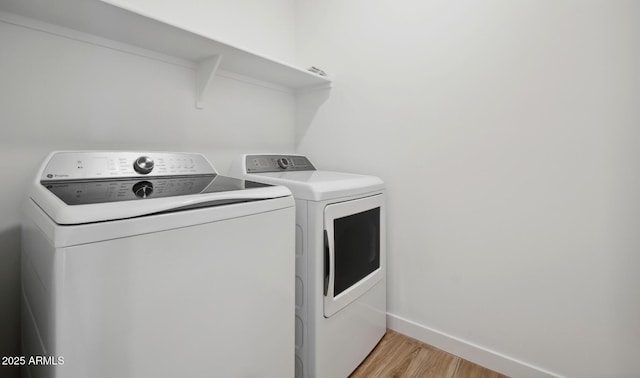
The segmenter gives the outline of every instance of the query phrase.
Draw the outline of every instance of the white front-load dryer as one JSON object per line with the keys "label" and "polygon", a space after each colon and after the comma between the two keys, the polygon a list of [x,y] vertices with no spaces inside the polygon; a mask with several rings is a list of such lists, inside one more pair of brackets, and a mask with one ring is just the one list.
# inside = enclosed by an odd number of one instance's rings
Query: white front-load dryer
{"label": "white front-load dryer", "polygon": [[384,183],[378,177],[317,170],[304,155],[242,155],[233,162],[229,175],[254,181],[286,186],[293,192],[296,206],[296,377],[332,378],[347,377],[369,354],[386,332],[386,211]]}
{"label": "white front-load dryer", "polygon": [[51,153],[29,188],[22,242],[23,351],[25,358],[25,376],[65,378],[252,377],[289,377],[294,375],[294,202],[289,189],[221,176],[202,155],[185,153],[84,151]]}

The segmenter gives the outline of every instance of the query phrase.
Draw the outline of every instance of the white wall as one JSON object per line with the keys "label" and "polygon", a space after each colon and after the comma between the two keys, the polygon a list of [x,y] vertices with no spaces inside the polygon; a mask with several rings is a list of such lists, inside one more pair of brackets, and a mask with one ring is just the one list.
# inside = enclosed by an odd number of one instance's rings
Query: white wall
{"label": "white wall", "polygon": [[[221,172],[225,173],[232,158],[239,154],[257,150],[294,151],[294,95],[289,92],[272,89],[217,75],[205,97],[204,110],[195,109],[195,71],[189,68],[0,22],[0,169],[3,178],[0,190],[0,342],[0,356],[19,356],[20,229],[21,205],[24,191],[44,157],[52,150],[93,149],[190,151],[204,153]],[[275,35],[271,39],[273,47],[282,44],[281,50],[293,49]],[[18,371],[2,366],[0,372],[1,377],[17,376]],[[268,29],[263,31],[265,39],[270,34]],[[272,8],[265,5],[264,10],[272,13]]]}
{"label": "white wall", "polygon": [[104,0],[122,7],[197,33],[277,60],[289,63],[295,62],[295,0],[198,0],[176,1],[138,0]]}
{"label": "white wall", "polygon": [[555,1],[523,0],[519,1],[301,0],[297,2],[298,53],[301,66],[315,65],[336,76],[331,95],[315,115],[303,114],[297,130],[297,151],[308,155],[322,168],[380,175],[388,184],[389,266],[388,306],[391,325],[431,343],[514,376],[552,374],[576,377],[636,376],[640,370],[640,170],[640,1]]}

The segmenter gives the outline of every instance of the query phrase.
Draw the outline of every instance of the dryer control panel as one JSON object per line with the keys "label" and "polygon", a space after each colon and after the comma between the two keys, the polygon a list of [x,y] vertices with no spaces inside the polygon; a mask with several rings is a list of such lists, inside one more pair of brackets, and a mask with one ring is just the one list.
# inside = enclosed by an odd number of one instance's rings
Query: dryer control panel
{"label": "dryer control panel", "polygon": [[245,163],[246,167],[246,173],[282,172],[283,171],[312,171],[316,170],[307,157],[300,155],[247,155]]}

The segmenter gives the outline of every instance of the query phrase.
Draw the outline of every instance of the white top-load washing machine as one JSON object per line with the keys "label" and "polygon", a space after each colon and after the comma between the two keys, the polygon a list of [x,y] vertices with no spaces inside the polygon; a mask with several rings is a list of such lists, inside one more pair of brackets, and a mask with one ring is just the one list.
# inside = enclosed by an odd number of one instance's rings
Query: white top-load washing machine
{"label": "white top-load washing machine", "polygon": [[296,202],[296,377],[335,378],[348,376],[367,356],[386,332],[386,240],[384,184],[378,177],[317,170],[305,156],[297,155],[243,155],[233,162],[229,175],[261,182],[286,186],[292,191]]}
{"label": "white top-load washing machine", "polygon": [[27,377],[95,378],[132,377],[138,378],[179,377],[284,377],[294,376],[294,202],[289,189],[221,176],[202,155],[186,153],[84,151],[80,152],[54,152],[47,157],[29,188],[22,242],[23,346]]}

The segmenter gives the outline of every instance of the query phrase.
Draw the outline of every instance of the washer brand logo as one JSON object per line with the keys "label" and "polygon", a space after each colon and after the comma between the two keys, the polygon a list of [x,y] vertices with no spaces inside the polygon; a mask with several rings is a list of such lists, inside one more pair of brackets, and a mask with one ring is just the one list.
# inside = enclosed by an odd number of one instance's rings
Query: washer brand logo
{"label": "washer brand logo", "polygon": [[45,177],[49,178],[53,178],[53,175],[51,174],[47,174],[47,176]]}

